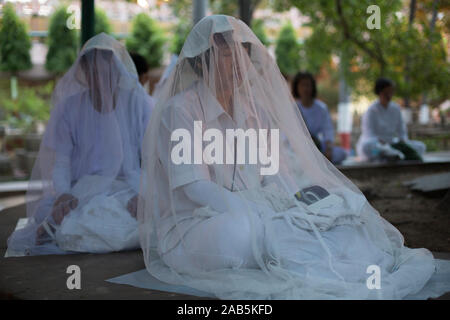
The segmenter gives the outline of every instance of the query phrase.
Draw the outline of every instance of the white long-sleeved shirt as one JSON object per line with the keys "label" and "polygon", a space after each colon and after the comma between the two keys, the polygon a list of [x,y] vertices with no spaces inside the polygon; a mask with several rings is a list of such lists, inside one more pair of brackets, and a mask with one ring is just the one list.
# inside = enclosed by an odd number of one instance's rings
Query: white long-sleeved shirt
{"label": "white long-sleeved shirt", "polygon": [[390,101],[387,107],[382,106],[378,100],[371,105],[363,116],[362,121],[362,144],[369,139],[377,138],[389,143],[393,142],[394,138],[397,138],[401,140],[407,140],[407,128],[402,118],[400,106],[394,102]]}
{"label": "white long-sleeved shirt", "polygon": [[57,195],[69,192],[74,183],[84,175],[108,175],[114,172],[123,179],[137,192],[139,187],[141,145],[145,130],[151,113],[152,103],[150,99],[134,95],[130,92],[124,92],[118,99],[118,105],[115,111],[109,114],[100,114],[91,106],[87,92],[70,98],[54,115],[49,124],[44,140],[45,145],[55,151],[55,159],[52,171],[53,186]]}

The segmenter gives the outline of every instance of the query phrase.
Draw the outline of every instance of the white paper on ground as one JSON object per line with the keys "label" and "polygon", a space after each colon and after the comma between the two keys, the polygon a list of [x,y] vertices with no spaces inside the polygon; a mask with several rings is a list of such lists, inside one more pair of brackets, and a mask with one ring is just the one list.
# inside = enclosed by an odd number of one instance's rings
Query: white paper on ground
{"label": "white paper on ground", "polygon": [[120,276],[106,280],[108,282],[118,284],[123,284],[145,289],[162,291],[183,294],[196,296],[201,297],[215,297],[208,293],[185,286],[178,285],[174,285],[162,282],[150,275],[150,274],[146,269],[142,269],[142,270]]}
{"label": "white paper on ground", "polygon": [[[214,297],[213,295],[199,290],[184,286],[170,284],[162,282],[150,275],[146,269],[143,269],[138,271],[113,278],[106,280],[108,282],[118,284],[128,285],[140,288],[190,295],[201,297]],[[436,259],[437,272],[432,277],[421,291],[412,295],[408,295],[405,299],[417,300],[426,299],[430,297],[436,298],[442,295],[446,292],[450,292],[450,288],[442,288],[441,284],[448,281],[450,277],[450,260]],[[15,230],[18,230],[22,228],[26,225],[28,218],[20,218],[16,226]],[[23,253],[13,252],[11,250],[7,250],[4,257],[14,257],[25,256]]]}
{"label": "white paper on ground", "polygon": [[[177,285],[173,285],[162,282],[150,275],[146,269],[142,269],[142,270],[120,276],[105,281],[118,284],[123,284],[145,289],[163,291],[175,293],[191,295],[201,297],[215,297],[211,294],[188,287]],[[436,259],[437,272],[432,277],[420,292],[406,296],[404,300],[424,300],[430,298],[437,298],[450,291],[450,287],[443,287],[442,284],[447,283],[450,276],[450,260],[446,260]]]}
{"label": "white paper on ground", "polygon": [[[25,253],[23,252],[15,251],[8,248],[4,256],[5,258],[10,257],[18,257],[25,256]],[[19,230],[25,227],[28,221],[28,218],[19,218],[19,219],[14,231]]]}

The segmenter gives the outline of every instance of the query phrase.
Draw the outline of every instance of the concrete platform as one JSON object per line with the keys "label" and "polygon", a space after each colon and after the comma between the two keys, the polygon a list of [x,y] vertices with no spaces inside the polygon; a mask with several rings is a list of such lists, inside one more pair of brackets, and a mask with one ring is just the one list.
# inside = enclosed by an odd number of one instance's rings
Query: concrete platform
{"label": "concrete platform", "polygon": [[423,175],[444,172],[450,172],[450,159],[443,158],[442,161],[418,162],[414,161],[397,163],[354,163],[350,165],[340,165],[335,167],[350,179],[360,179],[358,180],[367,179],[376,176],[410,173],[419,175]]}
{"label": "concrete platform", "polygon": [[[6,251],[7,238],[13,230],[19,217],[25,216],[25,206],[21,205],[0,211],[0,299],[198,299],[196,297],[164,292],[146,290],[128,286],[109,283],[104,280],[145,268],[141,251],[133,251],[101,255],[91,254],[40,256],[13,258],[3,258]],[[66,271],[69,265],[78,265],[81,270],[81,290],[67,290],[66,282],[69,275]]]}
{"label": "concrete platform", "polygon": [[[88,254],[40,256],[13,258],[4,258],[7,238],[13,230],[19,218],[25,216],[25,206],[21,205],[0,211],[0,299],[198,299],[197,297],[158,291],[141,289],[129,286],[109,283],[104,280],[114,277],[143,269],[144,265],[141,251],[133,251],[101,255],[95,254]],[[69,290],[65,284],[69,275],[65,272],[70,265],[78,265],[81,270],[81,290]],[[450,253],[434,254],[437,258],[450,260]],[[438,299],[450,300],[450,292]]]}
{"label": "concrete platform", "polygon": [[[376,162],[361,161],[358,157],[352,156],[354,157],[349,157],[343,161],[343,163],[338,166],[343,168],[350,167],[377,167],[386,165],[395,166],[399,166],[417,163],[421,162],[409,161],[400,161],[392,163],[380,162]],[[450,162],[450,151],[439,151],[437,152],[428,152],[423,155],[423,163],[443,163]]]}
{"label": "concrete platform", "polygon": [[[6,251],[7,237],[11,234],[19,218],[25,217],[25,204],[8,208],[0,211],[0,299],[198,299],[197,297],[158,291],[141,289],[129,286],[110,283],[104,280],[139,270],[144,268],[142,253],[138,251],[134,251],[100,255],[92,254],[85,254],[54,256],[43,256],[12,258],[3,258]],[[364,164],[338,167],[342,172],[356,183],[363,181],[373,186],[373,179],[380,179],[396,181],[401,185],[401,181],[428,174],[450,172],[450,163],[447,158],[448,154],[444,153],[437,159],[423,163],[383,164]],[[65,272],[70,265],[78,265],[81,270],[81,290],[67,290],[66,282],[69,275]],[[2,184],[0,190],[1,197],[23,195],[25,183]],[[390,216],[386,211],[381,213],[400,229],[406,227],[398,221],[397,215]],[[415,239],[430,227],[425,226],[421,229],[415,229],[407,235],[410,239]],[[445,259],[450,259],[450,253],[434,253],[436,258]],[[382,192],[379,197],[384,201],[394,202],[392,195],[388,196]],[[400,192],[398,201],[408,201],[412,205],[416,203],[411,200],[403,200],[403,193]],[[450,300],[450,292],[438,299]],[[445,236],[445,231],[433,231],[442,233],[441,238]],[[414,209],[404,209],[411,213]],[[10,202],[9,197],[2,200]]]}

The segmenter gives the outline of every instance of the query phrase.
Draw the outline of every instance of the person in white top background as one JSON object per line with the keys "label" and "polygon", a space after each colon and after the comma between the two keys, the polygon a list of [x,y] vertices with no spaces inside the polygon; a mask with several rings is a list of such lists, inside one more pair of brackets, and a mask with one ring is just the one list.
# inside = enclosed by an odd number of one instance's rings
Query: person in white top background
{"label": "person in white top background", "polygon": [[150,70],[147,62],[144,56],[134,52],[129,52],[130,56],[136,68],[137,73],[139,81],[139,82],[147,93],[148,92],[150,104],[151,102],[150,108],[154,108],[153,107],[155,103],[155,99],[153,95],[150,95],[149,90],[149,84],[150,80],[149,71]]}
{"label": "person in white top background", "polygon": [[135,66],[124,46],[110,36],[103,33],[92,38],[86,43],[72,67],[58,82],[51,97],[53,107],[36,162],[31,175],[30,185],[34,182],[42,183],[42,190],[29,189],[27,197],[39,200],[27,202],[28,224],[22,229],[15,231],[8,240],[8,251],[19,255],[62,254],[72,252],[109,252],[139,247],[136,216],[141,160],[141,144],[152,108],[152,103],[139,82]]}
{"label": "person in white top background", "polygon": [[148,73],[149,71],[149,67],[145,57],[137,53],[131,52],[129,54],[135,65],[139,80],[140,84],[145,88],[150,78]]}
{"label": "person in white top background", "polygon": [[334,164],[340,164],[346,159],[347,155],[345,150],[341,147],[335,145],[334,142],[335,138],[333,124],[328,110],[328,106],[322,101],[316,98],[317,94],[317,88],[316,81],[310,72],[298,72],[294,78],[292,85],[292,93],[297,103],[307,127],[312,137],[320,151]]}
{"label": "person in white top background", "polygon": [[363,116],[361,128],[362,132],[357,145],[357,152],[359,157],[363,160],[378,160],[382,159],[397,160],[414,160],[423,161],[422,157],[426,150],[425,144],[421,142],[408,139],[407,128],[401,114],[401,110],[399,105],[392,101],[395,90],[395,85],[391,80],[384,78],[380,78],[376,80],[374,91],[378,98],[368,109]]}
{"label": "person in white top background", "polygon": [[[450,289],[450,264],[434,259],[429,250],[407,248],[399,231],[379,215],[356,186],[343,175],[315,146],[296,103],[278,67],[266,49],[246,24],[235,18],[222,15],[212,15],[204,18],[194,26],[185,43],[175,66],[161,90],[144,139],[141,185],[138,207],[139,233],[147,271],[161,281],[202,290],[219,298],[231,299],[403,299],[422,291],[424,298],[438,296]],[[381,275],[376,291],[366,283],[374,267]],[[269,162],[264,157],[270,154],[278,162],[277,171],[262,174]],[[427,287],[437,273],[447,278],[431,290]],[[239,129],[247,135],[239,140],[222,138]],[[257,149],[251,149],[251,128],[259,133]],[[245,155],[243,162],[239,163],[239,153]]]}

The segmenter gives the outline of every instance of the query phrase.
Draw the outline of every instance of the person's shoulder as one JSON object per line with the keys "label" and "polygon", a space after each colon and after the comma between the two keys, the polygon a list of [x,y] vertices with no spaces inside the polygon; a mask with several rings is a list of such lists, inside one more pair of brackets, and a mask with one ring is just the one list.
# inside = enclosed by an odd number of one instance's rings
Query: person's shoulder
{"label": "person's shoulder", "polygon": [[164,104],[164,108],[173,110],[174,111],[180,111],[180,112],[187,108],[186,107],[186,106],[191,105],[195,98],[195,93],[189,90],[185,90],[185,91],[180,92],[173,96],[168,99],[167,100]]}
{"label": "person's shoulder", "polygon": [[376,100],[372,102],[367,109],[366,113],[373,113],[377,111],[379,107],[380,104],[378,100]]}
{"label": "person's shoulder", "polygon": [[120,107],[115,110],[118,112],[126,115],[132,119],[139,119],[144,118],[145,120],[152,111],[154,107],[154,101],[152,97],[141,87],[134,87],[134,88],[123,90],[120,95],[118,106]]}
{"label": "person's shoulder", "polygon": [[399,113],[401,113],[401,106],[395,102],[394,101],[390,101],[389,108],[390,108],[396,112]]}
{"label": "person's shoulder", "polygon": [[198,83],[194,83],[189,87],[170,98],[166,103],[167,107],[171,108],[179,112],[194,111],[192,110],[198,106],[199,102],[198,90],[200,90]]}
{"label": "person's shoulder", "polygon": [[363,114],[362,117],[364,121],[365,118],[365,121],[370,121],[369,118],[372,119],[375,117],[377,117],[378,111],[378,102],[377,100],[373,102],[372,102]]}
{"label": "person's shoulder", "polygon": [[326,103],[318,99],[315,99],[314,101],[315,105],[316,105],[322,110],[328,112],[328,107]]}
{"label": "person's shoulder", "polygon": [[[140,85],[136,85],[135,87],[125,89],[121,89],[121,94],[124,98],[128,99],[128,97],[132,97],[134,99],[138,101],[146,101],[151,103],[153,101],[153,97],[151,97],[147,91],[141,86]],[[136,105],[140,105],[139,102],[138,104],[134,104]]]}
{"label": "person's shoulder", "polygon": [[62,99],[55,104],[52,111],[52,115],[57,116],[70,117],[77,113],[79,113],[84,106],[85,108],[85,104],[83,100],[83,96],[87,94],[87,91],[82,91],[77,93],[67,96]]}
{"label": "person's shoulder", "polygon": [[158,105],[161,104],[161,106],[157,106],[162,108],[161,114],[163,123],[167,126],[169,123],[169,119],[173,116],[180,118],[190,118],[190,114],[195,114],[195,110],[194,110],[199,103],[197,94],[194,85],[169,98],[165,101],[158,101]]}

